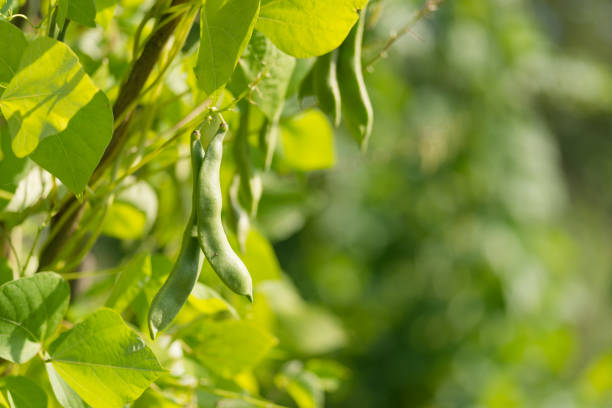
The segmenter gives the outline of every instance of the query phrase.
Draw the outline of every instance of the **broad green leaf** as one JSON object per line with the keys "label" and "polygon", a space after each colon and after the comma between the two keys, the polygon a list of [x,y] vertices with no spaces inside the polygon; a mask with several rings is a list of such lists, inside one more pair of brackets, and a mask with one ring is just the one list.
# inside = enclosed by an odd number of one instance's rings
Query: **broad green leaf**
{"label": "broad green leaf", "polygon": [[51,363],[46,363],[45,365],[50,383],[53,391],[57,399],[64,408],[86,408],[87,406],[83,400],[79,396],[61,377],[57,372]]}
{"label": "broad green leaf", "polygon": [[12,147],[17,157],[23,157],[34,151],[40,140],[65,130],[70,120],[80,110],[87,105],[98,91],[89,77],[85,74],[77,57],[68,46],[58,41],[45,37],[34,39],[24,50],[18,72],[13,76],[0,100],[0,107],[9,124],[9,128],[13,139]]}
{"label": "broad green leaf", "polygon": [[30,156],[34,161],[61,180],[72,192],[78,195],[82,193],[95,169],[112,137],[113,123],[113,116],[109,101],[103,92],[99,91],[69,122],[67,128],[61,132],[41,140],[37,148]]}
{"label": "broad green leaf", "polygon": [[50,272],[42,272],[33,276],[8,282],[0,286],[0,357],[18,363],[26,362],[38,352],[42,343],[55,332],[65,313],[68,306],[70,290],[68,284],[57,274]]}
{"label": "broad green leaf", "polygon": [[49,350],[51,363],[60,375],[80,396],[83,400],[94,408],[106,408],[121,407],[137,398],[163,371],[154,354],[145,344],[123,321],[118,313],[110,309],[103,308],[93,314],[54,341]]}
{"label": "broad green leaf", "polygon": [[275,382],[278,387],[287,391],[295,401],[299,408],[322,408],[324,405],[324,391],[317,376],[310,372],[303,369],[302,363],[298,361],[291,361],[284,366],[279,374],[275,377]]}
{"label": "broad green leaf", "polygon": [[0,116],[0,144],[3,155],[0,159],[0,194],[0,211],[11,201],[11,196],[17,189],[20,180],[24,174],[27,163],[27,159],[21,158],[17,158],[14,154],[11,148],[11,139],[6,122]]}
{"label": "broad green leaf", "polygon": [[0,257],[0,285],[13,280],[13,272],[8,263],[8,260],[4,258]]}
{"label": "broad green leaf", "polygon": [[[0,21],[0,44],[7,44],[3,48],[0,54],[0,83],[8,83],[18,70],[20,60],[27,44],[24,34],[14,25],[4,21]],[[2,95],[4,89],[0,88],[0,95]]]}
{"label": "broad green leaf", "polygon": [[47,396],[42,388],[35,382],[23,376],[9,376],[0,378],[0,403],[2,403],[2,397],[8,404],[7,408],[43,408],[47,407]]}
{"label": "broad green leaf", "polygon": [[357,20],[359,11],[366,5],[367,0],[262,0],[260,15],[256,27],[284,52],[298,58],[305,58],[324,54],[338,47],[348,34],[350,29]]}
{"label": "broad green leaf", "polygon": [[281,132],[281,136],[283,151],[283,163],[294,169],[304,171],[320,170],[332,167],[335,161],[333,135],[333,129],[324,114],[317,110],[312,109],[303,112],[282,123]]}
{"label": "broad green leaf", "polygon": [[206,320],[196,322],[189,328],[184,340],[194,353],[194,357],[207,367],[224,377],[232,377],[244,371],[252,369],[270,350],[277,342],[275,338],[265,331],[244,321],[228,320],[218,322]]}
{"label": "broad green leaf", "polygon": [[259,11],[259,0],[207,0],[201,12],[200,28],[201,32],[200,46],[197,63],[195,70],[199,85],[207,94],[211,94],[223,86],[230,78],[242,53],[250,39]]}
{"label": "broad green leaf", "polygon": [[247,89],[248,85],[257,82],[256,88],[251,95],[253,100],[270,120],[275,120],[280,116],[289,84],[296,63],[294,58],[282,52],[260,33],[254,30],[251,40],[239,62],[239,68],[230,85],[230,89],[234,94],[238,94]]}
{"label": "broad green leaf", "polygon": [[137,255],[126,265],[122,269],[110,295],[106,303],[106,306],[115,310],[120,313],[124,311],[126,307],[130,305],[135,298],[143,289],[151,277],[151,258],[147,253],[142,253]]}
{"label": "broad green leaf", "polygon": [[66,18],[88,27],[95,27],[96,9],[96,4],[94,0],[58,0],[58,10],[57,21],[60,28]]}

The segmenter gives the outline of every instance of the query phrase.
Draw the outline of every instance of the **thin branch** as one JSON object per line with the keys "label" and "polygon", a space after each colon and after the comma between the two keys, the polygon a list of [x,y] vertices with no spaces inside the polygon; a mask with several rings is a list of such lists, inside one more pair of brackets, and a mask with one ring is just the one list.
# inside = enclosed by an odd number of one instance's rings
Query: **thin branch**
{"label": "thin branch", "polygon": [[381,59],[385,57],[388,51],[395,42],[404,35],[412,30],[413,27],[421,20],[427,17],[437,10],[439,7],[445,0],[426,0],[425,4],[422,7],[398,32],[392,33],[383,47],[365,66],[365,70],[371,70],[372,66]]}

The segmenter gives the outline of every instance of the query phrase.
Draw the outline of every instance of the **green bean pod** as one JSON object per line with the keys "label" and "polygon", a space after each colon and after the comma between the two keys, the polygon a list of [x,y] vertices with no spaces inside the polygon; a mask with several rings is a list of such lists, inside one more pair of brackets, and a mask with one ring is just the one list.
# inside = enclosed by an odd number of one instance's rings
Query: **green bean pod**
{"label": "green bean pod", "polygon": [[368,140],[372,131],[373,119],[373,109],[363,77],[361,58],[361,52],[366,13],[365,7],[361,12],[359,20],[351,30],[349,34],[339,49],[338,64],[338,75],[339,85],[342,101],[342,113],[349,130],[364,150],[367,146]]}
{"label": "green bean pod", "polygon": [[154,298],[149,309],[148,320],[149,330],[151,338],[155,339],[157,333],[167,328],[187,300],[197,280],[199,272],[200,252],[196,226],[197,222],[196,209],[199,171],[204,159],[204,153],[196,130],[192,136],[191,151],[192,171],[193,175],[192,210],[190,217],[183,234],[181,247],[178,257],[170,274]]}
{"label": "green bean pod", "polygon": [[330,116],[335,126],[339,126],[341,118],[341,97],[340,90],[337,78],[337,62],[338,54],[336,50],[318,57],[313,68],[313,72],[314,90],[318,100],[319,106],[323,112]]}
{"label": "green bean pod", "polygon": [[206,149],[204,160],[200,169],[197,214],[198,237],[203,253],[213,269],[221,279],[232,291],[245,296],[252,302],[252,281],[246,266],[231,247],[228,240],[222,224],[222,194],[220,184],[220,169],[223,151],[223,140],[227,132],[227,125],[223,123]]}

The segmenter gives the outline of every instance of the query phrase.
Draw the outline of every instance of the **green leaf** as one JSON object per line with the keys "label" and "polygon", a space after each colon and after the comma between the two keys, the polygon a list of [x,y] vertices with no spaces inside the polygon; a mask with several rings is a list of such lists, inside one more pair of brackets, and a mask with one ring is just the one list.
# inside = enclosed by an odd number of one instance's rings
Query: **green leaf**
{"label": "green leaf", "polygon": [[230,89],[234,94],[238,94],[245,90],[249,84],[258,81],[256,87],[251,96],[254,101],[270,120],[276,120],[281,113],[290,80],[296,63],[294,58],[282,52],[259,32],[255,31],[239,63],[240,68],[232,82]]}
{"label": "green leaf", "polygon": [[92,0],[58,0],[58,9],[57,22],[60,28],[66,18],[88,27],[95,27],[96,23],[95,21],[96,15],[96,3]]}
{"label": "green leaf", "polygon": [[332,167],[335,162],[334,150],[333,131],[331,126],[324,114],[317,110],[312,109],[303,112],[282,123],[281,132],[281,137],[283,149],[283,163],[294,169],[304,171],[308,171],[324,169]]}
{"label": "green leaf", "polygon": [[8,403],[10,408],[43,408],[47,407],[47,396],[43,389],[37,384],[28,378],[21,376],[9,376],[0,378],[0,404],[2,401],[2,397]]}
{"label": "green leaf", "polygon": [[69,121],[67,128],[61,132],[41,140],[37,148],[30,156],[35,162],[57,177],[74,193],[78,195],[82,193],[101,158],[112,136],[113,124],[113,116],[110,104],[104,92],[100,91]]}
{"label": "green leaf", "polygon": [[87,406],[83,400],[79,396],[61,377],[57,372],[51,363],[46,363],[45,365],[50,383],[54,393],[57,399],[64,408],[86,408]]}
{"label": "green leaf", "polygon": [[239,59],[251,37],[259,10],[259,0],[207,0],[201,14],[200,28],[201,32],[200,47],[197,63],[195,70],[199,85],[207,94],[211,94],[226,84],[233,72]]}
{"label": "green leaf", "polygon": [[154,354],[145,344],[123,321],[118,313],[110,309],[103,308],[61,335],[50,347],[49,352],[53,366],[64,380],[80,395],[82,399],[94,408],[102,407],[119,408],[137,398],[163,371]]}
{"label": "green leaf", "polygon": [[135,298],[143,289],[151,277],[151,258],[147,253],[142,253],[135,256],[128,264],[123,267],[107,301],[106,306],[115,310],[120,313],[124,311],[126,307],[130,305]]}
{"label": "green leaf", "polygon": [[365,6],[368,0],[262,0],[260,15],[257,23],[256,28],[266,35],[275,45],[286,53],[299,58],[305,58],[324,54],[338,47],[347,35],[358,17],[358,11]]}
{"label": "green leaf", "polygon": [[[0,44],[10,44],[10,46],[5,46],[0,54],[0,82],[8,83],[18,70],[20,60],[27,44],[24,34],[14,25],[4,21],[0,21]],[[0,94],[1,96],[4,90],[0,87]]]}
{"label": "green leaf", "polygon": [[184,339],[194,353],[194,357],[210,369],[225,377],[231,377],[253,368],[270,350],[277,342],[275,338],[267,332],[244,321],[229,320],[218,322],[207,320],[196,322],[189,328]]}
{"label": "green leaf", "polygon": [[0,143],[1,149],[4,153],[2,158],[0,158],[0,192],[5,192],[0,198],[0,211],[10,202],[9,196],[16,191],[20,181],[25,174],[27,163],[27,159],[21,158],[17,158],[14,154],[11,148],[11,139],[6,122],[0,116]]}
{"label": "green leaf", "polygon": [[74,115],[91,101],[98,90],[83,70],[77,56],[67,45],[46,37],[34,39],[26,48],[21,59],[19,70],[9,83],[4,93],[0,98],[0,107],[9,124],[9,128],[13,139],[12,147],[17,157],[23,157],[34,151],[40,140],[64,130]]}
{"label": "green leaf", "polygon": [[58,275],[52,272],[42,272],[33,276],[8,282],[0,286],[0,357],[18,363],[26,362],[36,354],[45,340],[55,332],[65,313],[68,306],[70,290],[68,284]]}

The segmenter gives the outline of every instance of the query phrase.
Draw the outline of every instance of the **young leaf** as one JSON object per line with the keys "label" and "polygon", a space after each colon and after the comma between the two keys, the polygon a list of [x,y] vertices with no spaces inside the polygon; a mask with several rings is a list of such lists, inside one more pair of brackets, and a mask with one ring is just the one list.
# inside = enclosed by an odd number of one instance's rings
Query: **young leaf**
{"label": "young leaf", "polygon": [[78,111],[88,104],[98,91],[89,77],[85,74],[77,57],[68,46],[58,41],[45,37],[34,39],[24,50],[18,72],[12,78],[0,99],[0,108],[8,122],[10,131],[13,138],[12,147],[17,157],[23,157],[34,151],[40,140],[65,130],[70,120]]}
{"label": "young leaf", "polygon": [[305,58],[324,54],[334,49],[340,45],[357,19],[359,10],[365,6],[368,0],[286,0],[282,1],[274,0],[262,0],[260,15],[256,28],[263,33],[277,46],[286,53],[299,58]]}
{"label": "young leaf", "polygon": [[207,0],[202,10],[200,26],[201,34],[200,47],[197,64],[195,70],[199,85],[207,94],[211,94],[223,86],[230,79],[235,67],[251,36],[259,11],[259,0]]}
{"label": "young leaf", "polygon": [[51,272],[43,272],[33,276],[8,282],[0,286],[0,357],[18,363],[26,362],[36,354],[44,341],[55,332],[67,309],[69,300],[69,285],[58,275]]}
{"label": "young leaf", "polygon": [[82,399],[94,408],[119,408],[137,398],[163,371],[154,354],[145,344],[123,321],[118,313],[110,309],[103,308],[61,335],[50,347],[49,352],[53,366],[64,380],[79,394]]}
{"label": "young leaf", "polygon": [[13,408],[43,408],[47,407],[47,396],[43,389],[37,384],[28,378],[21,376],[9,376],[0,378],[0,405],[2,405],[2,398],[8,403],[8,407]]}
{"label": "young leaf", "polygon": [[81,194],[88,182],[111,139],[113,126],[113,116],[109,101],[103,91],[98,91],[94,97],[70,120],[65,130],[41,140],[37,148],[30,156],[35,162],[57,177],[75,194]]}

